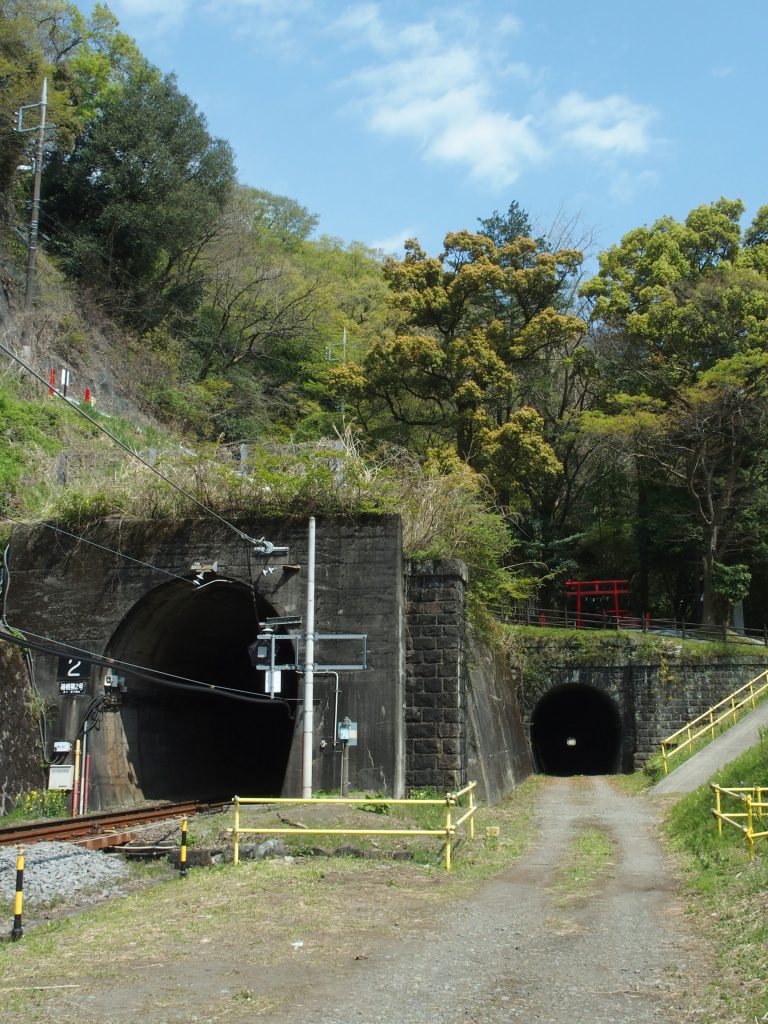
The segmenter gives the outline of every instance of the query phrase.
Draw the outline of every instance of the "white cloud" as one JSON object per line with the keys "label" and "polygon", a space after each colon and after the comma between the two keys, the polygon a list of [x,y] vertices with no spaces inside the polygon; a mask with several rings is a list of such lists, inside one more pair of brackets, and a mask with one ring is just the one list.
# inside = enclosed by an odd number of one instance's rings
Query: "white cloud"
{"label": "white cloud", "polygon": [[380,251],[388,255],[401,255],[404,250],[404,244],[408,239],[416,237],[418,233],[416,228],[409,226],[383,239],[374,241],[370,243],[370,248]]}
{"label": "white cloud", "polygon": [[[523,31],[522,23],[511,15],[496,22],[496,33],[503,42],[498,48],[482,27],[464,19],[465,35],[446,31],[444,38],[434,20],[422,20],[407,24],[389,23],[384,5],[366,2],[349,7],[332,25],[332,31],[348,47],[371,51],[369,63],[344,83],[357,94],[352,105],[371,131],[388,136],[415,139],[426,159],[466,166],[471,177],[498,189],[511,185],[524,172],[543,163],[551,153],[571,149],[604,159],[635,157],[650,151],[653,141],[650,130],[657,112],[618,93],[592,99],[574,91],[549,102],[540,92],[539,72],[524,62],[515,62],[508,41]],[[442,11],[447,25],[455,14],[449,9]]]}
{"label": "white cloud", "polygon": [[658,176],[654,171],[644,170],[636,174],[624,170],[617,170],[611,176],[609,188],[609,194],[614,201],[621,204],[631,202],[641,192],[656,185],[658,181]]}
{"label": "white cloud", "polygon": [[114,0],[112,7],[117,15],[146,20],[152,19],[156,30],[161,33],[180,24],[183,20],[188,10],[194,6],[194,0]]}
{"label": "white cloud", "polygon": [[354,107],[364,115],[371,130],[394,137],[415,138],[426,158],[465,165],[473,177],[501,188],[514,182],[525,166],[544,157],[544,148],[536,136],[531,116],[517,117],[493,106],[493,88],[486,56],[468,45],[444,44],[433,23],[425,22],[388,30],[376,5],[367,4],[348,10],[334,27],[350,41],[364,40],[382,59],[352,76],[348,83],[360,93]]}
{"label": "white cloud", "polygon": [[258,35],[259,39],[285,51],[291,49],[297,23],[311,14],[315,6],[315,0],[292,0],[289,7],[284,0],[113,0],[113,6],[117,15],[145,22],[152,20],[152,28],[158,35],[176,28],[193,13],[236,23],[236,36]]}
{"label": "white cloud", "polygon": [[517,35],[521,33],[522,29],[522,23],[519,18],[512,15],[506,15],[501,17],[496,27],[496,31],[501,35]]}
{"label": "white cloud", "polygon": [[648,128],[657,115],[652,108],[634,103],[622,95],[613,95],[597,100],[589,100],[579,92],[571,92],[560,99],[554,111],[553,119],[564,143],[593,152],[630,155],[647,153],[652,143]]}
{"label": "white cloud", "polygon": [[[514,59],[523,53],[524,24],[513,14],[484,19],[475,7],[448,4],[432,17],[418,12],[411,20],[393,15],[388,4],[361,0],[336,13],[335,0],[141,0],[116,0],[118,9],[152,23],[154,30],[170,27],[193,15],[229,21],[234,36],[247,39],[258,49],[294,62],[311,59],[334,75],[327,88],[345,90],[350,97],[346,107],[372,132],[390,139],[410,139],[423,159],[461,168],[471,178],[499,191],[558,155],[585,155],[618,182],[616,190],[622,193],[648,182],[647,172],[625,171],[623,165],[651,151],[656,143],[651,131],[657,111],[618,93],[590,98],[578,91],[552,95],[550,69]],[[713,69],[712,74],[727,74],[730,68]]]}

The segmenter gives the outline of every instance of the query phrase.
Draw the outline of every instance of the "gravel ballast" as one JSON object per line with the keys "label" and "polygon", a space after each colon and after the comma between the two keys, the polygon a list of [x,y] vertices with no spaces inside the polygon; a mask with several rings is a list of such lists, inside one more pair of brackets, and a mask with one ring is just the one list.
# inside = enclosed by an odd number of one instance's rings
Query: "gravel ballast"
{"label": "gravel ballast", "polygon": [[[86,895],[108,895],[122,882],[130,878],[130,868],[123,862],[96,851],[81,848],[73,844],[56,842],[41,842],[27,846],[24,851],[24,901],[31,906],[44,906],[56,901],[67,900]],[[17,851],[15,847],[0,847],[0,899],[12,900],[15,894]]]}

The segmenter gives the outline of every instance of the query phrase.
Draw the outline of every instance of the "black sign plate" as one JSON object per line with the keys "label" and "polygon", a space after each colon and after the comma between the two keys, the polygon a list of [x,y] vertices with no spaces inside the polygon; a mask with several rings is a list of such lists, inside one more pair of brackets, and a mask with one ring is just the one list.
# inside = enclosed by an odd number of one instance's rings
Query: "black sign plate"
{"label": "black sign plate", "polygon": [[58,661],[57,680],[60,695],[80,695],[84,693],[89,673],[89,663],[81,659],[68,657],[60,657]]}

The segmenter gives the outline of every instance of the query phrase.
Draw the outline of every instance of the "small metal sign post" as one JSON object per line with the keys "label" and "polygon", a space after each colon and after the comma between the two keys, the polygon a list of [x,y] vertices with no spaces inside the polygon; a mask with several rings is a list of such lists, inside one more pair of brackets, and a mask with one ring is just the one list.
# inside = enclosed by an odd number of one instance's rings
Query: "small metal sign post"
{"label": "small metal sign post", "polygon": [[349,789],[349,746],[357,746],[358,740],[357,722],[353,722],[346,716],[342,721],[338,722],[338,737],[342,744],[341,779],[341,794],[342,798],[347,797]]}

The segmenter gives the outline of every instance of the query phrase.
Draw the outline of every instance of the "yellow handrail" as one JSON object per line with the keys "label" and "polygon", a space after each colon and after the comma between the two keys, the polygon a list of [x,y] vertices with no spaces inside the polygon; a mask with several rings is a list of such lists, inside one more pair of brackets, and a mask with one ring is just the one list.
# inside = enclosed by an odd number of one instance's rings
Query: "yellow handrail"
{"label": "yellow handrail", "polygon": [[[472,781],[461,790],[448,793],[442,798],[369,798],[365,797],[349,798],[345,797],[301,798],[246,798],[237,796],[233,797],[234,827],[228,830],[234,837],[234,863],[239,864],[239,844],[241,835],[256,834],[349,835],[384,835],[409,837],[420,836],[445,837],[445,871],[451,871],[451,851],[456,839],[457,828],[469,819],[469,837],[475,839],[474,818],[477,808],[474,793],[477,783]],[[243,805],[275,805],[287,805],[364,805],[445,806],[445,826],[437,829],[383,829],[317,828],[285,825],[273,828],[262,827],[250,828],[242,827],[240,820],[240,810]],[[452,818],[452,810],[464,796],[469,796],[469,808],[455,822]]]}
{"label": "yellow handrail", "polygon": [[[715,738],[717,727],[727,722],[731,725],[735,724],[739,712],[749,705],[754,711],[759,698],[768,694],[768,670],[766,670],[660,742],[665,776],[669,771],[669,759],[690,747],[698,740],[708,734],[711,739]],[[724,708],[728,708],[722,714],[715,714]],[[696,728],[705,722],[702,728]]]}
{"label": "yellow handrail", "polygon": [[[715,807],[711,809],[712,815],[717,819],[719,836],[723,834],[723,826],[724,822],[741,831],[744,835],[747,844],[750,860],[755,860],[755,839],[768,837],[768,830],[757,831],[755,822],[763,820],[763,812],[768,810],[768,802],[766,798],[768,787],[722,787],[714,783],[709,783],[715,797]],[[742,811],[723,810],[723,796],[737,800],[746,808]]]}

